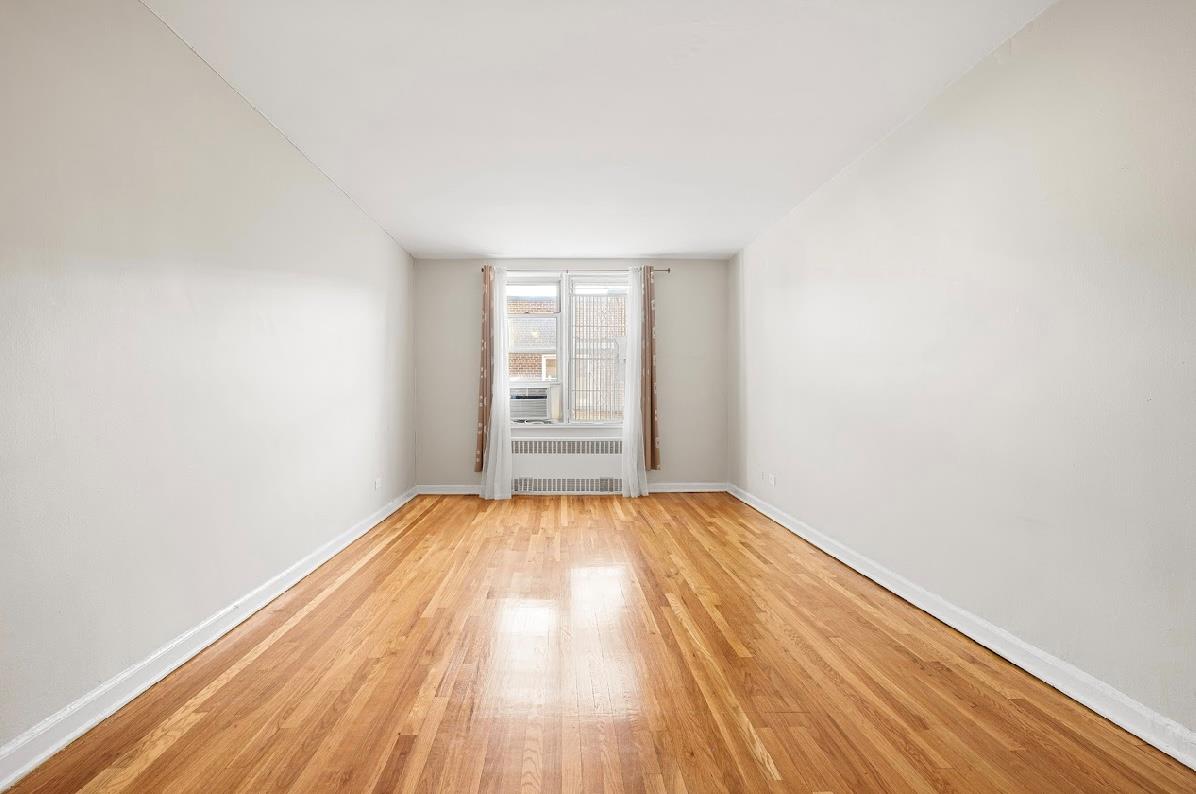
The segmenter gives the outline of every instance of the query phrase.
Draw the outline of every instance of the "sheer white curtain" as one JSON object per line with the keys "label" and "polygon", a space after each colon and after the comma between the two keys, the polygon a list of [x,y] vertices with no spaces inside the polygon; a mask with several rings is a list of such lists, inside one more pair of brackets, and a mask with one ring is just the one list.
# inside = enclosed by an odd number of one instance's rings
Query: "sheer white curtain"
{"label": "sheer white curtain", "polygon": [[512,464],[508,350],[509,346],[506,299],[507,291],[507,268],[495,267],[490,316],[492,324],[492,397],[489,429],[484,460],[482,484],[482,497],[486,499],[510,499],[512,491]]}
{"label": "sheer white curtain", "polygon": [[644,450],[641,383],[642,377],[642,348],[644,273],[643,267],[632,267],[629,272],[628,290],[626,304],[625,380],[624,385],[621,476],[623,497],[636,497],[647,494],[647,476]]}

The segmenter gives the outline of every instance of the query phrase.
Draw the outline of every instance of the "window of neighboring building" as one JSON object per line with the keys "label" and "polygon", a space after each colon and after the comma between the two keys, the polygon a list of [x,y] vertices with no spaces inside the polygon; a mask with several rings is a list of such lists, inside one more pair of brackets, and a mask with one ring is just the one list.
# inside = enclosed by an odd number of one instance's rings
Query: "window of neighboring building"
{"label": "window of neighboring building", "polygon": [[599,274],[543,273],[519,273],[508,276],[507,303],[509,338],[509,369],[513,420],[522,423],[609,424],[622,422],[625,354],[627,274],[618,272]]}

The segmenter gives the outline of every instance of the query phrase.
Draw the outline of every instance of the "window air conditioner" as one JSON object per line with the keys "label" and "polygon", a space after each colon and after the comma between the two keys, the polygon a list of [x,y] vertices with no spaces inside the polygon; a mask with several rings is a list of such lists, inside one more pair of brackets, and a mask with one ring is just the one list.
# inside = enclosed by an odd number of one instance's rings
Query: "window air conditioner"
{"label": "window air conditioner", "polygon": [[549,421],[548,387],[527,387],[523,388],[511,388],[510,413],[512,421],[540,423]]}

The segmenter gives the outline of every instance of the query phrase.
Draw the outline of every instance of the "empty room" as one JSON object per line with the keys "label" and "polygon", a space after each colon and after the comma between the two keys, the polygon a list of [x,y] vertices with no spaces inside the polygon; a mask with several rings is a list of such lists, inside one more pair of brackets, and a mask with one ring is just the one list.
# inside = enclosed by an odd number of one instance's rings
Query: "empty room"
{"label": "empty room", "polygon": [[0,792],[581,792],[667,794],[774,792],[1196,792],[1196,1],[1165,0],[0,0]]}

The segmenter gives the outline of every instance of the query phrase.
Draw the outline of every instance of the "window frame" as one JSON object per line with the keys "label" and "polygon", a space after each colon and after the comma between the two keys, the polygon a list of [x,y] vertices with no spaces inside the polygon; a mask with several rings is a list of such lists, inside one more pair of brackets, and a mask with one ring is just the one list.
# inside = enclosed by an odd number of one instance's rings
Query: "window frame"
{"label": "window frame", "polygon": [[[509,355],[520,351],[508,348],[508,388],[555,386],[560,388],[562,421],[542,424],[512,421],[512,428],[544,428],[584,430],[616,428],[622,426],[622,421],[587,422],[577,421],[572,417],[571,394],[571,359],[573,335],[571,312],[572,287],[574,283],[597,283],[616,284],[628,288],[630,270],[566,271],[510,271],[507,275],[507,285],[529,286],[542,285],[556,285],[558,301],[556,353],[557,365],[557,378],[551,379],[512,380],[509,375]],[[549,352],[535,351],[543,355],[554,355]],[[513,316],[508,311],[504,321]]]}
{"label": "window frame", "polygon": [[[533,274],[509,273],[507,277],[508,290],[512,283],[521,286],[542,286],[549,285],[557,287],[557,312],[553,314],[539,314],[525,313],[521,315],[513,315],[507,310],[503,320],[509,324],[510,317],[526,316],[531,317],[553,317],[556,321],[556,343],[554,351],[543,348],[524,350],[516,350],[513,345],[508,344],[508,381],[511,388],[522,388],[542,386],[561,385],[564,389],[565,373],[562,368],[563,336],[566,301],[563,292],[564,284],[563,279],[553,273]],[[524,379],[515,380],[510,378],[509,371],[510,363],[509,358],[512,353],[524,353],[541,356],[552,355],[557,356],[557,378]],[[541,374],[544,372],[543,359],[541,359]]]}

